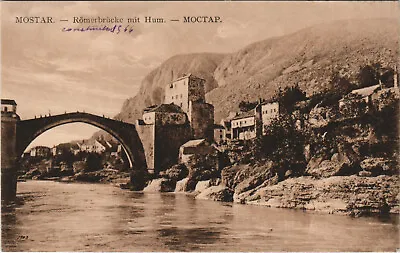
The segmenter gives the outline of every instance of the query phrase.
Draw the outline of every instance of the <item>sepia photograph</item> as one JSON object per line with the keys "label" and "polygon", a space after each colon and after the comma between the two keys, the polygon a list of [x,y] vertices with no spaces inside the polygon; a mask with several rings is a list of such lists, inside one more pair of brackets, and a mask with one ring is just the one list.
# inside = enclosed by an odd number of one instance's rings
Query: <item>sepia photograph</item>
{"label": "sepia photograph", "polygon": [[399,50],[400,12],[398,1],[135,1],[35,1],[1,1],[1,252],[342,252],[395,252],[400,250],[399,217],[400,209]]}

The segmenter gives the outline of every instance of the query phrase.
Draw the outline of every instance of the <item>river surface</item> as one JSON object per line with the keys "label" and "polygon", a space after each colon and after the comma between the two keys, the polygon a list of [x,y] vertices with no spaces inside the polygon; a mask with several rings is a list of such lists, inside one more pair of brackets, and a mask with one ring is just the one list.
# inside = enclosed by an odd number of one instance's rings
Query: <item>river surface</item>
{"label": "river surface", "polygon": [[2,209],[2,251],[9,251],[395,251],[399,246],[399,228],[398,217],[384,219],[372,218],[352,218],[344,216],[321,214],[300,211],[225,203],[202,200],[195,200],[191,195],[168,193],[151,193],[131,192],[108,185],[96,184],[62,183],[45,181],[18,182],[18,196],[20,204]]}

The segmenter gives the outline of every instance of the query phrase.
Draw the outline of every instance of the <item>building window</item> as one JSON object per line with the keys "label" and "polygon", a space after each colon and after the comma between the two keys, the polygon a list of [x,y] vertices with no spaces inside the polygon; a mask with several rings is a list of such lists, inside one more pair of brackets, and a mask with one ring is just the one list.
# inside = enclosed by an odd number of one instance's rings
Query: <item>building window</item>
{"label": "building window", "polygon": [[182,96],[184,95],[180,94],[180,98],[184,97]]}
{"label": "building window", "polygon": [[184,104],[180,103],[180,107],[184,106],[182,105]]}
{"label": "building window", "polygon": [[6,107],[4,107],[4,111],[7,112],[8,110],[8,108]]}

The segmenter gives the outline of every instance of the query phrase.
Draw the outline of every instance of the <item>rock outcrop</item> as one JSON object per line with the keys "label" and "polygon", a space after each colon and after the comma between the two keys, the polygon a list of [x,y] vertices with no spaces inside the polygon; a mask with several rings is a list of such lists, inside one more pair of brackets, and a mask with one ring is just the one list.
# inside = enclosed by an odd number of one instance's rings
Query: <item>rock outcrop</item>
{"label": "rock outcrop", "polygon": [[196,196],[196,199],[203,199],[212,200],[216,201],[229,202],[233,201],[233,191],[231,190],[227,187],[223,185],[220,185],[216,186],[212,186],[206,189]]}
{"label": "rock outcrop", "polygon": [[263,205],[272,207],[287,208],[322,211],[322,212],[348,214],[358,216],[371,213],[399,213],[399,208],[398,204],[400,199],[399,190],[399,176],[358,177],[354,175],[352,176],[336,176],[319,180],[309,177],[291,178],[274,185],[259,188],[253,193],[242,200],[249,204]]}
{"label": "rock outcrop", "polygon": [[185,178],[179,181],[177,181],[176,186],[174,191],[177,192],[186,192],[188,190],[187,187],[187,183],[189,179],[190,178]]}
{"label": "rock outcrop", "polygon": [[176,186],[176,182],[173,181],[168,179],[162,178],[158,178],[160,179],[155,179],[150,182],[151,183],[142,190],[145,192],[172,192],[174,191]]}
{"label": "rock outcrop", "polygon": [[379,175],[391,175],[396,174],[399,172],[396,165],[396,161],[390,160],[386,158],[368,158],[361,161],[360,166],[362,170],[360,175],[376,176]]}
{"label": "rock outcrop", "polygon": [[211,186],[211,184],[210,180],[206,180],[204,181],[200,181],[196,184],[195,191],[196,192],[202,192]]}
{"label": "rock outcrop", "polygon": [[356,164],[357,162],[353,159],[346,153],[334,153],[329,160],[325,160],[321,157],[312,157],[309,162],[306,169],[306,174],[310,175],[317,178],[327,178],[332,176],[341,175],[348,175],[355,174],[360,170]]}
{"label": "rock outcrop", "polygon": [[161,177],[177,181],[181,180],[186,177],[188,176],[189,172],[188,168],[183,164],[179,164],[175,165],[165,171],[161,171],[160,173],[160,177]]}

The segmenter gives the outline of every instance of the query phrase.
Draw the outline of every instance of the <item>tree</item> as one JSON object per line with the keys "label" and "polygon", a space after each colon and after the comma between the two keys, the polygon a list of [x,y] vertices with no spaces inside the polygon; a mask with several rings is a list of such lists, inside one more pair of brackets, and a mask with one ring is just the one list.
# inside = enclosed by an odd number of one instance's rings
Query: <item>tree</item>
{"label": "tree", "polygon": [[71,150],[67,149],[62,149],[62,151],[58,154],[56,155],[54,160],[55,162],[55,164],[61,164],[59,163],[64,162],[66,163],[68,167],[71,167],[74,161],[75,162],[77,160],[75,156],[72,152]]}
{"label": "tree", "polygon": [[361,67],[357,76],[357,80],[360,88],[366,87],[378,84],[381,82],[382,86],[389,87],[393,86],[393,80],[394,70],[390,67],[384,67],[379,63],[375,63]]}
{"label": "tree", "polygon": [[[378,84],[379,82],[379,74],[376,68],[375,68],[371,65],[368,65],[361,67],[357,76],[357,80],[360,88],[366,87]],[[377,67],[376,64],[375,67]]]}
{"label": "tree", "polygon": [[287,113],[291,113],[292,112],[294,108],[294,104],[299,101],[305,100],[306,98],[306,93],[299,88],[298,84],[296,84],[296,85],[288,87],[287,87],[282,91],[280,87],[277,93],[276,93],[274,97],[278,100],[280,107],[283,111]]}
{"label": "tree", "polygon": [[274,162],[276,171],[281,178],[283,178],[287,170],[291,170],[296,175],[301,175],[305,168],[305,160],[303,150],[305,139],[305,134],[297,129],[295,126],[295,119],[288,114],[284,113],[272,121],[270,125],[266,126],[265,130],[266,134],[261,138],[261,147],[259,151],[260,152],[259,156],[266,158]]}
{"label": "tree", "polygon": [[92,153],[88,153],[88,155],[86,158],[86,163],[87,171],[96,171],[102,169],[103,166],[102,161],[102,157],[100,154],[91,152]]}

